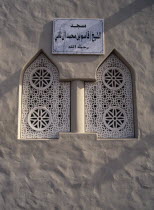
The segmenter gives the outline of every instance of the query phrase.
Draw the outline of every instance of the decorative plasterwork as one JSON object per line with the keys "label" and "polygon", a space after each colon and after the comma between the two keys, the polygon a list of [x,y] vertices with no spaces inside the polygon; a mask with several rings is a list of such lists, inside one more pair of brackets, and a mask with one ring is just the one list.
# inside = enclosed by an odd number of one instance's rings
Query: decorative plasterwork
{"label": "decorative plasterwork", "polygon": [[85,118],[86,126],[86,132],[97,132],[99,138],[134,138],[134,128],[133,105],[132,82],[131,74],[129,70],[125,64],[113,53],[104,61],[104,62],[98,69],[96,75],[96,82],[85,82],[85,109],[86,115],[85,113],[86,119]]}
{"label": "decorative plasterwork", "polygon": [[20,107],[19,119],[20,127],[19,133],[21,139],[45,139],[58,138],[60,132],[70,132],[70,82],[59,82],[59,73],[57,69],[42,51],[34,60],[24,71],[22,75],[22,83],[21,81],[22,88],[20,92]]}

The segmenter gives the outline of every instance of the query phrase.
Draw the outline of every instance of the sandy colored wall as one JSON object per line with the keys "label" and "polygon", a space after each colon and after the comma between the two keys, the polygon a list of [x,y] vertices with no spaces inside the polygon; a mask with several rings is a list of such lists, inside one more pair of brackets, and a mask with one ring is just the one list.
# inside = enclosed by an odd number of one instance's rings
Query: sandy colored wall
{"label": "sandy colored wall", "polygon": [[[154,81],[153,67],[154,49],[153,39],[154,35],[153,24],[154,26],[154,11],[153,0],[110,0],[106,1],[98,0],[93,1],[91,0],[41,0],[0,0],[0,104],[0,199],[0,210],[15,210],[22,209],[31,210],[35,209],[40,210],[135,210],[150,210],[154,209],[154,166],[153,162],[154,156],[153,147],[154,143],[154,101],[153,97],[154,91],[153,85]],[[95,135],[78,134],[62,135],[59,140],[51,141],[17,141],[17,134],[18,89],[19,77],[22,68],[33,56],[41,47],[57,65],[60,71],[60,76],[62,80],[71,80],[75,79],[94,80],[97,67],[113,49],[116,49],[128,62],[133,68],[136,76],[137,107],[138,119],[138,129],[140,136],[139,140],[127,141],[96,141]],[[69,56],[51,55],[51,20],[55,18],[105,18],[105,56]]]}

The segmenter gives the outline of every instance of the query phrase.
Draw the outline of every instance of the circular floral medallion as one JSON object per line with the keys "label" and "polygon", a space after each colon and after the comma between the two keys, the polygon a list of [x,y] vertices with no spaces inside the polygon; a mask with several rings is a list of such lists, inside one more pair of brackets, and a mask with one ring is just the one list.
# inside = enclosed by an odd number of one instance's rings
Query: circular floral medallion
{"label": "circular floral medallion", "polygon": [[122,109],[118,107],[111,107],[106,110],[105,111],[103,117],[103,121],[106,127],[111,130],[114,131],[118,131],[122,129],[125,125],[127,121],[127,117],[125,111]]}
{"label": "circular floral medallion", "polygon": [[37,107],[33,108],[29,113],[28,116],[28,123],[30,127],[34,130],[38,131],[42,131],[46,129],[50,126],[51,122],[51,114],[49,110],[43,107]]}
{"label": "circular floral medallion", "polygon": [[106,69],[103,74],[103,79],[104,85],[110,89],[115,90],[120,89],[124,84],[124,76],[122,71],[120,71],[122,70],[116,67],[111,67],[107,69]]}
{"label": "circular floral medallion", "polygon": [[47,88],[51,85],[53,78],[50,70],[49,70],[45,67],[39,67],[35,69],[34,69],[31,74],[30,79],[30,83],[32,86],[33,87],[36,89],[43,90]]}

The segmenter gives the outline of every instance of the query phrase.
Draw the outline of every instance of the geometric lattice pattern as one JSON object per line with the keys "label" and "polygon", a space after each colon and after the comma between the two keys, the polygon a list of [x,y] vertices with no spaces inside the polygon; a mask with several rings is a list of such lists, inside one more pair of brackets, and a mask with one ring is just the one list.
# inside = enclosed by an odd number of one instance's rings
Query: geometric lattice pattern
{"label": "geometric lattice pattern", "polygon": [[132,82],[131,73],[127,67],[116,55],[112,53],[104,62],[98,69],[96,75],[96,82],[85,82],[85,102],[86,132],[98,132],[98,138],[134,138],[134,122],[133,111]]}
{"label": "geometric lattice pattern", "polygon": [[31,64],[24,72],[22,88],[22,99],[21,130],[21,139],[41,139],[58,138],[59,132],[70,132],[70,82],[59,82],[59,73],[55,66],[51,62],[42,52]]}

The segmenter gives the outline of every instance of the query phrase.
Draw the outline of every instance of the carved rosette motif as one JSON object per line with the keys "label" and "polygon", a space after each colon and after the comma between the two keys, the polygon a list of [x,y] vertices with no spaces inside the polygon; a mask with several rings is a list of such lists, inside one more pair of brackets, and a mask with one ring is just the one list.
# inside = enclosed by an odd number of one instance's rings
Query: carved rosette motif
{"label": "carved rosette motif", "polygon": [[96,82],[85,82],[85,105],[86,121],[85,119],[86,125],[86,132],[97,132],[99,138],[130,138],[134,137],[134,130],[133,107],[132,88],[132,84],[131,73],[127,67],[115,54],[111,54],[99,68],[98,68],[96,76]]}
{"label": "carved rosette motif", "polygon": [[30,83],[33,88],[41,90],[44,90],[50,86],[52,82],[52,75],[51,71],[44,67],[39,67],[35,69],[34,69],[31,74],[30,77]]}
{"label": "carved rosette motif", "polygon": [[124,76],[122,71],[118,68],[114,67],[109,67],[111,68],[106,69],[103,74],[103,79],[104,85],[108,88],[112,90],[117,90],[121,88],[124,84]]}
{"label": "carved rosette motif", "polygon": [[114,131],[118,131],[122,129],[125,125],[127,121],[127,117],[125,111],[122,109],[118,107],[112,106],[114,107],[110,107],[106,110],[105,111],[103,117],[103,121],[105,125],[109,130]]}
{"label": "carved rosette motif", "polygon": [[37,107],[33,108],[29,113],[28,116],[28,123],[29,125],[33,130],[40,131],[47,129],[50,125],[52,120],[51,118],[51,114],[49,110],[43,107]]}

